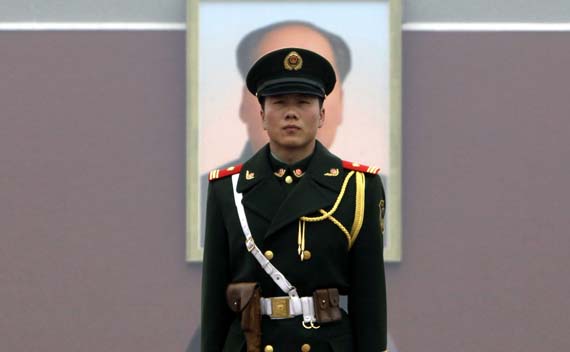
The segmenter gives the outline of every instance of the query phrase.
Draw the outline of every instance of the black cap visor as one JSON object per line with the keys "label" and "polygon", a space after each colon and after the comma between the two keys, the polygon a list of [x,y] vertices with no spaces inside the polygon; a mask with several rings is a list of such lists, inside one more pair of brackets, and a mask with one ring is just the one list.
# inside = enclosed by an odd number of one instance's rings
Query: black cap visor
{"label": "black cap visor", "polygon": [[260,85],[256,96],[271,96],[287,94],[303,94],[325,97],[325,89],[314,80],[298,77],[294,78],[290,77],[285,78],[281,78],[267,81]]}

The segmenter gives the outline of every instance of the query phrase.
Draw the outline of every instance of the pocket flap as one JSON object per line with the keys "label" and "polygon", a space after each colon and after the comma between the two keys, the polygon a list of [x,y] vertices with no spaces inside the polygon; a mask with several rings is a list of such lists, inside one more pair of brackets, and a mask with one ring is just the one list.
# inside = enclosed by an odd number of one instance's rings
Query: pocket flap
{"label": "pocket flap", "polygon": [[319,307],[324,310],[325,309],[329,306],[329,296],[327,290],[328,289],[319,289],[314,292],[314,299],[316,299]]}
{"label": "pocket flap", "polygon": [[235,312],[241,312],[248,304],[251,299],[258,284],[254,282],[246,282],[242,283],[235,283],[228,285],[226,292],[227,303],[231,310]]}
{"label": "pocket flap", "polygon": [[328,290],[330,302],[330,305],[333,307],[338,307],[339,305],[339,296],[338,289],[336,288],[332,288]]}

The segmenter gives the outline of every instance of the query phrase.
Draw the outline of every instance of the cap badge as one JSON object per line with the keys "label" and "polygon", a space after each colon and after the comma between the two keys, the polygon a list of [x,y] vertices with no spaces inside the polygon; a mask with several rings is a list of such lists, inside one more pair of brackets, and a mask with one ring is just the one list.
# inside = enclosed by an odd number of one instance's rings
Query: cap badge
{"label": "cap badge", "polygon": [[296,52],[292,51],[285,57],[284,62],[284,67],[286,70],[293,71],[297,71],[301,69],[303,64],[303,60],[300,55]]}

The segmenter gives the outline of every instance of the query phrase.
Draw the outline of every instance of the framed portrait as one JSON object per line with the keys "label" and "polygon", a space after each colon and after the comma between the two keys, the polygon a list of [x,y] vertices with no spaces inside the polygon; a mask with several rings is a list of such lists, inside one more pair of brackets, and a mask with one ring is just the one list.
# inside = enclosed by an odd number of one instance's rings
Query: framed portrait
{"label": "framed portrait", "polygon": [[209,170],[243,163],[269,141],[262,127],[258,100],[245,87],[245,75],[254,61],[267,52],[284,47],[302,47],[319,53],[331,62],[337,74],[337,83],[333,91],[325,100],[326,121],[316,137],[332,152],[343,159],[378,167],[386,190],[386,210],[384,240],[384,256],[386,262],[398,262],[402,259],[401,191],[401,0],[355,1],[286,1],[188,0],[187,60],[186,219],[187,247],[187,261],[201,261],[204,239],[204,225]]}

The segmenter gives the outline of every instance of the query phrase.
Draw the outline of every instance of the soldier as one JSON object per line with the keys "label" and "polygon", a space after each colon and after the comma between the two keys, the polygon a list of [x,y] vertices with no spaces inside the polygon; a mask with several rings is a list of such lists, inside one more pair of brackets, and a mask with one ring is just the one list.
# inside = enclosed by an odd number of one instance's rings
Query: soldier
{"label": "soldier", "polygon": [[[341,160],[326,149],[315,137],[325,122],[324,98],[333,90],[336,80],[334,69],[326,59],[311,51],[298,48],[286,48],[271,52],[262,57],[251,67],[246,80],[248,90],[257,97],[261,106],[261,120],[270,142],[243,164],[211,171],[207,205],[202,297],[202,351],[239,351],[256,352],[385,351],[387,342],[386,311],[386,297],[382,245],[383,218],[385,206],[383,185],[378,175],[379,169]],[[346,294],[348,301],[348,313],[339,307],[339,298]]]}

